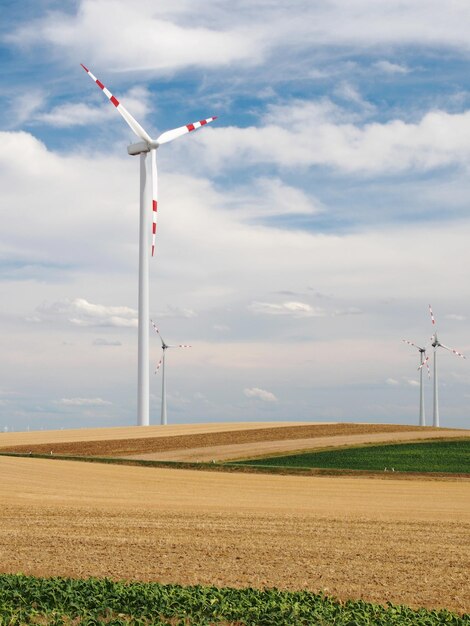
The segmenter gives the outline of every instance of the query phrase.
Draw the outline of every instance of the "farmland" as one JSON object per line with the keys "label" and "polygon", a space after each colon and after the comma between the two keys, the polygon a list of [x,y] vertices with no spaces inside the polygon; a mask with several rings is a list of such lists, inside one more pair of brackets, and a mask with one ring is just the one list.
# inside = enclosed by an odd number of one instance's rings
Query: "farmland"
{"label": "farmland", "polygon": [[449,438],[468,437],[468,431],[451,429],[419,428],[412,426],[389,424],[339,423],[289,424],[285,423],[263,424],[234,423],[230,424],[205,424],[184,426],[180,425],[160,427],[91,429],[63,431],[16,433],[0,433],[0,451],[80,456],[120,457],[147,460],[198,461],[227,460],[287,452],[350,445]]}
{"label": "farmland", "polygon": [[406,607],[392,606],[384,607],[360,601],[338,602],[323,595],[306,592],[284,592],[276,590],[235,589],[194,586],[186,587],[168,585],[114,582],[108,579],[73,580],[60,578],[40,579],[32,577],[4,575],[0,577],[0,624],[48,623],[58,624],[83,623],[97,625],[138,625],[169,626],[195,624],[200,626],[213,624],[258,626],[273,624],[277,626],[339,625],[374,623],[379,626],[464,626],[470,624],[470,617],[460,617],[445,610],[430,612],[424,609],[415,611]]}
{"label": "farmland", "polygon": [[[470,568],[470,478],[401,479],[382,472],[373,478],[229,473],[123,466],[58,460],[54,457],[72,445],[83,452],[83,442],[91,442],[97,452],[119,448],[124,459],[131,448],[145,455],[185,452],[204,449],[209,456],[222,448],[231,447],[230,456],[248,447],[267,452],[274,446],[291,444],[293,450],[304,450],[305,440],[334,443],[380,436],[382,441],[415,440],[417,431],[428,439],[445,436],[468,438],[468,432],[376,425],[248,425],[227,428],[219,425],[143,429],[109,429],[48,433],[4,433],[0,445],[8,449],[40,445],[54,453],[48,459],[0,457],[0,572],[45,577],[57,576],[78,579],[93,577],[176,585],[242,589],[278,588],[280,592],[325,593],[344,602],[350,599],[379,604],[405,604],[413,608],[448,609],[458,613],[470,611],[468,572]],[[294,596],[277,597],[289,604]]]}
{"label": "farmland", "polygon": [[250,460],[239,462],[246,465],[281,467],[357,469],[362,470],[380,470],[414,472],[433,472],[466,473],[470,475],[470,439],[456,441],[423,442],[412,444],[403,443],[397,445],[365,446],[358,448],[337,449],[293,455]]}

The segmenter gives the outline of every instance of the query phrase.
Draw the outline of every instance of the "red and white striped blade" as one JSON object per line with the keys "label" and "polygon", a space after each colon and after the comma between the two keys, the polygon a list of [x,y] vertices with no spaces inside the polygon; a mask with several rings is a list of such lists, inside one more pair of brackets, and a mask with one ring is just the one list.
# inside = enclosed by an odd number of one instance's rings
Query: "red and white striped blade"
{"label": "red and white striped blade", "polygon": [[426,357],[423,361],[418,368],[418,371],[421,370],[425,364],[428,370],[428,374],[430,378],[430,372],[428,363],[429,359],[429,358],[427,355]]}
{"label": "red and white striped blade", "polygon": [[429,380],[431,378],[431,374],[429,364],[429,357],[424,353],[425,354],[425,358],[423,362],[424,363],[425,363],[427,368],[428,376]]}
{"label": "red and white striped blade", "polygon": [[429,305],[429,310],[431,318],[432,324],[435,325],[435,320],[432,309],[430,303]]}
{"label": "red and white striped blade", "polygon": [[181,345],[179,345],[176,347],[183,348],[190,348],[193,346],[189,345],[179,344]]}
{"label": "red and white striped blade", "polygon": [[413,343],[407,340],[403,339],[402,340],[403,342],[418,349],[418,350],[422,349],[420,347]]}
{"label": "red and white striped blade", "polygon": [[451,348],[440,343],[439,345],[443,348],[462,358],[466,358],[464,355],[455,349]]}
{"label": "red and white striped blade", "polygon": [[174,129],[167,131],[163,133],[157,138],[156,142],[160,145],[171,141],[185,134],[195,130],[217,119],[217,116],[202,120]]}
{"label": "red and white striped blade", "polygon": [[157,365],[154,373],[156,374],[158,371],[162,363],[163,359],[163,356],[158,363]]}
{"label": "red and white striped blade", "polygon": [[163,347],[164,343],[164,342],[160,333],[159,329],[158,329],[153,321],[154,320],[150,320],[151,323],[155,331],[158,335],[161,341]]}
{"label": "red and white striped blade", "polygon": [[152,244],[151,253],[154,257],[155,251],[157,221],[158,199],[158,183],[157,172],[156,155],[156,151],[154,148],[151,152],[151,168],[152,190]]}
{"label": "red and white striped blade", "polygon": [[153,142],[150,136],[127,110],[101,82],[98,78],[94,76],[90,70],[82,64],[81,65],[83,68],[97,85],[99,86],[121,115],[136,135],[140,138],[148,143]]}

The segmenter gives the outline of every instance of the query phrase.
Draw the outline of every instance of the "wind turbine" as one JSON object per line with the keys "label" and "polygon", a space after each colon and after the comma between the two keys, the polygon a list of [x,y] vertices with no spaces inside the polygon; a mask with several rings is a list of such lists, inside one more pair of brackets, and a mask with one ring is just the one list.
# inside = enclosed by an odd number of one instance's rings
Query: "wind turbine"
{"label": "wind turbine", "polygon": [[430,371],[428,363],[429,358],[426,354],[426,347],[421,347],[407,340],[403,339],[402,341],[407,344],[415,348],[419,351],[420,356],[419,365],[418,369],[420,373],[420,398],[419,421],[419,426],[425,426],[425,415],[424,398],[423,375],[423,367],[425,363],[428,371],[428,376],[430,379]]}
{"label": "wind turbine", "polygon": [[162,355],[156,367],[155,374],[156,374],[162,365],[162,389],[161,402],[162,400],[161,409],[161,424],[166,426],[167,422],[167,416],[166,393],[165,370],[165,354],[167,349],[176,347],[181,348],[191,348],[191,346],[182,344],[176,345],[169,345],[165,343],[161,335],[159,330],[156,326],[151,319],[151,324],[158,335],[160,339],[162,346]]}
{"label": "wind turbine", "polygon": [[[434,350],[434,356],[433,354],[434,364],[433,398],[434,402],[433,407],[433,427],[440,427],[439,418],[438,393],[438,384],[437,361],[437,349],[441,347],[451,352],[457,356],[463,358],[467,358],[462,353],[441,343],[438,339],[436,330],[431,338],[431,339]],[[431,305],[429,305],[429,309],[432,323],[434,327],[436,324]]]}
{"label": "wind turbine", "polygon": [[[152,139],[149,135],[127,110],[91,72],[88,68],[81,64],[83,68],[104,93],[124,119],[129,126],[141,141],[128,146],[128,155],[140,155],[140,210],[139,233],[139,286],[138,309],[138,401],[137,424],[144,426],[149,425],[149,265],[147,220],[149,216],[146,212],[151,210],[153,219],[151,252],[154,257],[157,220],[157,177],[156,150],[162,145],[214,121],[217,117],[212,117],[164,132],[156,139]],[[147,158],[150,153],[150,159]]]}

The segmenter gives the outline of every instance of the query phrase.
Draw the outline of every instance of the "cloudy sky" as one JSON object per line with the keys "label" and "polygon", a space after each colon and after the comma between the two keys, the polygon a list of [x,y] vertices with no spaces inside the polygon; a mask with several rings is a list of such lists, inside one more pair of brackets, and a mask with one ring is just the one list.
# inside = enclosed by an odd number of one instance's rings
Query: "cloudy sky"
{"label": "cloudy sky", "polygon": [[[79,64],[87,65],[152,135],[210,116],[218,116],[216,123],[159,149],[159,227],[156,258],[151,261],[151,314],[167,342],[191,344],[192,350],[170,351],[167,360],[169,422],[249,420],[355,420],[418,423],[417,353],[400,339],[427,344],[432,331],[427,305],[432,302],[441,341],[470,355],[470,172],[470,6],[467,0],[419,0],[379,2],[372,0],[298,0],[288,3],[277,0],[207,0],[197,12],[189,0],[25,0],[21,3],[2,2],[0,28],[1,87],[0,196],[0,430],[119,425],[136,423],[137,292],[139,164],[125,149],[134,140],[131,131]],[[441,425],[469,426],[470,363],[442,350],[440,361]],[[159,421],[160,375],[151,376],[151,423]],[[158,337],[151,336],[152,371],[160,357]],[[432,418],[431,384],[426,380],[427,418]]]}

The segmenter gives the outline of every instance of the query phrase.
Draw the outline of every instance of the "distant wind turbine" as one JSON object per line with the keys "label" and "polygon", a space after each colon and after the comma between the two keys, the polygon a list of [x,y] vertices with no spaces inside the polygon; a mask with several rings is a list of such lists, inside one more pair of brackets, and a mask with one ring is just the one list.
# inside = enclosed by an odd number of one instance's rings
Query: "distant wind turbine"
{"label": "distant wind turbine", "polygon": [[156,367],[155,374],[156,374],[162,365],[162,383],[161,406],[161,424],[166,426],[167,422],[166,388],[165,373],[165,353],[168,348],[191,348],[191,346],[182,344],[176,345],[170,345],[166,344],[162,337],[159,330],[151,319],[151,324],[158,335],[160,339],[162,347],[162,355]]}
{"label": "distant wind turbine", "polygon": [[[151,252],[154,257],[157,220],[157,176],[156,151],[160,145],[167,143],[187,133],[197,129],[215,120],[215,116],[164,132],[156,139],[152,139],[149,135],[127,110],[91,72],[88,68],[81,64],[83,68],[104,93],[141,141],[128,146],[128,155],[140,155],[140,214],[139,237],[139,290],[138,313],[138,409],[137,421],[138,425],[149,425],[149,272],[147,220],[149,216],[146,212],[151,210],[153,218]],[[150,152],[150,159],[146,158]]]}
{"label": "distant wind turbine", "polygon": [[[439,418],[438,389],[437,353],[437,349],[440,347],[445,349],[462,358],[466,358],[462,353],[441,343],[438,339],[436,330],[431,338],[431,339],[434,350],[434,356],[433,354],[434,364],[433,398],[434,399],[433,414],[433,427],[440,427]],[[435,327],[436,323],[431,306],[429,305],[430,314],[433,327]]]}
{"label": "distant wind turbine", "polygon": [[419,351],[420,357],[419,365],[418,369],[420,373],[420,398],[419,421],[419,426],[425,426],[425,415],[424,398],[423,375],[423,367],[425,363],[428,371],[428,376],[430,379],[430,371],[428,363],[429,358],[426,354],[426,347],[420,347],[413,343],[407,340],[403,339],[402,341],[407,344],[415,348]]}

